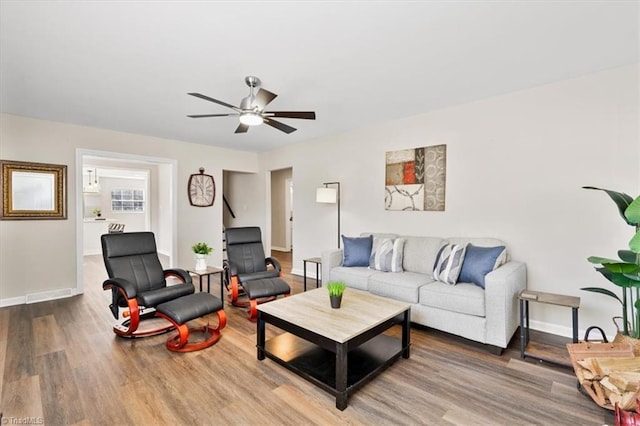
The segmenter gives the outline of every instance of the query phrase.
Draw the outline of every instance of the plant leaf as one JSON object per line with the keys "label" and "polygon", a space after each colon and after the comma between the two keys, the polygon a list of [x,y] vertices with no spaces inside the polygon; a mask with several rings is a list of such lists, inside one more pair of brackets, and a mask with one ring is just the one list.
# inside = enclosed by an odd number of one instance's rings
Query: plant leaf
{"label": "plant leaf", "polygon": [[629,243],[629,247],[633,253],[640,253],[640,231],[638,231],[632,238]]}
{"label": "plant leaf", "polygon": [[636,225],[636,226],[640,224],[640,196],[631,202],[631,203],[626,209],[624,213],[627,222]]}
{"label": "plant leaf", "polygon": [[633,287],[637,287],[640,283],[627,277],[620,273],[611,272],[605,268],[595,268],[599,272],[615,285],[625,288]]}
{"label": "plant leaf", "polygon": [[591,263],[598,264],[606,264],[619,263],[619,261],[614,259],[598,257],[596,256],[590,256],[590,257],[586,259]]}
{"label": "plant leaf", "polygon": [[605,189],[594,187],[588,186],[584,186],[583,189],[587,189],[598,190],[606,192],[613,201],[614,201],[618,208],[620,214],[627,224],[634,226],[638,223],[631,222],[625,215],[625,212],[629,205],[634,201],[632,197],[627,194]]}
{"label": "plant leaf", "polygon": [[630,250],[620,250],[618,251],[618,255],[622,261],[629,263],[634,263],[640,265],[640,254],[634,252]]}
{"label": "plant leaf", "polygon": [[639,266],[634,263],[625,263],[618,262],[614,263],[604,263],[601,265],[608,270],[615,273],[628,274],[632,274],[636,272],[640,269]]}
{"label": "plant leaf", "polygon": [[582,290],[597,293],[606,295],[611,297],[615,299],[622,304],[623,303],[621,299],[616,294],[611,291],[607,289],[596,287],[586,287],[580,289]]}

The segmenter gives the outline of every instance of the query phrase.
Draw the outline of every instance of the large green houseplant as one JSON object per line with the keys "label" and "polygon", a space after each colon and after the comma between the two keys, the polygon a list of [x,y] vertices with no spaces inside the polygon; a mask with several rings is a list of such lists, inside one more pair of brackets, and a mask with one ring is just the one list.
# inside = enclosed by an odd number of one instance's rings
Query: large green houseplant
{"label": "large green houseplant", "polygon": [[601,266],[595,269],[612,283],[622,289],[622,298],[610,290],[598,287],[587,287],[582,290],[604,294],[617,300],[622,305],[622,329],[619,333],[635,338],[640,338],[640,196],[634,199],[628,194],[589,186],[585,186],[584,189],[604,191],[615,202],[622,217],[626,223],[635,228],[635,233],[628,244],[629,250],[618,250],[619,260],[593,256],[589,257],[587,261]]}

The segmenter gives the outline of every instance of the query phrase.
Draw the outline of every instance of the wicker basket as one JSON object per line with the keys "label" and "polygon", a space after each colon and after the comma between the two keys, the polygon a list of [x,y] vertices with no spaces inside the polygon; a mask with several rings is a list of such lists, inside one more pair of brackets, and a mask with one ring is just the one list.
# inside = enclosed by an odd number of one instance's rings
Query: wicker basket
{"label": "wicker basket", "polygon": [[630,344],[633,350],[635,356],[640,356],[640,339],[635,338],[622,334],[620,327],[616,321],[617,320],[623,321],[623,317],[613,317],[613,321],[617,331],[616,335],[612,343],[626,343]]}

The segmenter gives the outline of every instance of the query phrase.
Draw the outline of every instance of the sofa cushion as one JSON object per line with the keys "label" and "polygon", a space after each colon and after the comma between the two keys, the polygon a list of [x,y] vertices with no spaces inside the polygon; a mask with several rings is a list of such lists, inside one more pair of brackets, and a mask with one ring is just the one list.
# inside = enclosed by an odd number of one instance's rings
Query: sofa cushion
{"label": "sofa cushion", "polygon": [[442,238],[432,237],[415,237],[407,236],[404,246],[403,265],[403,269],[407,271],[425,274],[432,275],[434,266],[438,252],[442,244]]}
{"label": "sofa cushion", "polygon": [[364,266],[369,266],[369,261],[371,253],[373,237],[372,236],[364,237],[347,237],[342,234],[342,238],[344,247],[344,257],[343,266],[347,267]]}
{"label": "sofa cushion", "polygon": [[370,258],[369,267],[376,270],[387,272],[403,272],[402,264],[403,258],[404,244],[405,240],[401,238],[392,239],[388,238],[380,238],[374,237],[372,250]]}
{"label": "sofa cushion", "polygon": [[429,275],[410,272],[406,272],[400,273],[390,273],[380,272],[369,277],[369,285],[368,290],[373,294],[398,300],[410,303],[418,303],[418,299],[419,295],[418,291],[421,286],[433,281],[433,278]]}
{"label": "sofa cushion", "polygon": [[433,271],[433,277],[437,280],[454,286],[458,280],[462,267],[465,256],[466,246],[454,244],[446,244],[440,249]]}
{"label": "sofa cushion", "polygon": [[366,267],[345,267],[339,266],[331,269],[329,279],[332,281],[344,281],[348,287],[364,290],[368,290],[368,285],[369,277],[375,274],[385,274],[384,272],[376,271]]}
{"label": "sofa cushion", "polygon": [[459,282],[472,283],[484,288],[485,286],[485,278],[486,274],[492,271],[505,262],[506,258],[506,249],[504,246],[492,247],[479,247],[469,244],[467,248],[465,257],[459,277]]}
{"label": "sofa cushion", "polygon": [[420,304],[423,305],[460,313],[484,317],[485,315],[485,293],[483,289],[476,285],[467,283],[460,283],[454,286],[449,285],[439,281],[435,281],[419,288],[419,296]]}

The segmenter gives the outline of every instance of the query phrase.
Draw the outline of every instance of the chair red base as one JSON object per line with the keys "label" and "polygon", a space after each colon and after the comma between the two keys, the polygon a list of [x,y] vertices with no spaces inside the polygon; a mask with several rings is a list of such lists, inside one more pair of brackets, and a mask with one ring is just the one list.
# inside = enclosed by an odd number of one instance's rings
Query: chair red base
{"label": "chair red base", "polygon": [[[263,303],[274,300],[278,297],[277,296],[273,296],[268,298],[259,300],[257,299],[251,299],[249,300],[250,308],[248,315],[248,319],[252,322],[257,322],[257,305],[261,303]],[[291,293],[287,293],[283,295],[285,296],[283,297],[289,297]]]}
{"label": "chair red base", "polygon": [[[166,348],[171,351],[176,352],[191,352],[207,348],[217,343],[221,336],[220,332],[226,325],[227,318],[224,310],[218,310],[216,314],[218,318],[218,326],[214,328],[208,325],[200,327],[188,327],[187,324],[176,324],[173,319],[168,316],[158,312],[157,316],[165,319],[171,322],[175,327],[178,332],[178,334],[169,338],[166,342]],[[191,332],[209,334],[209,337],[201,341],[189,343],[189,337]]]}

